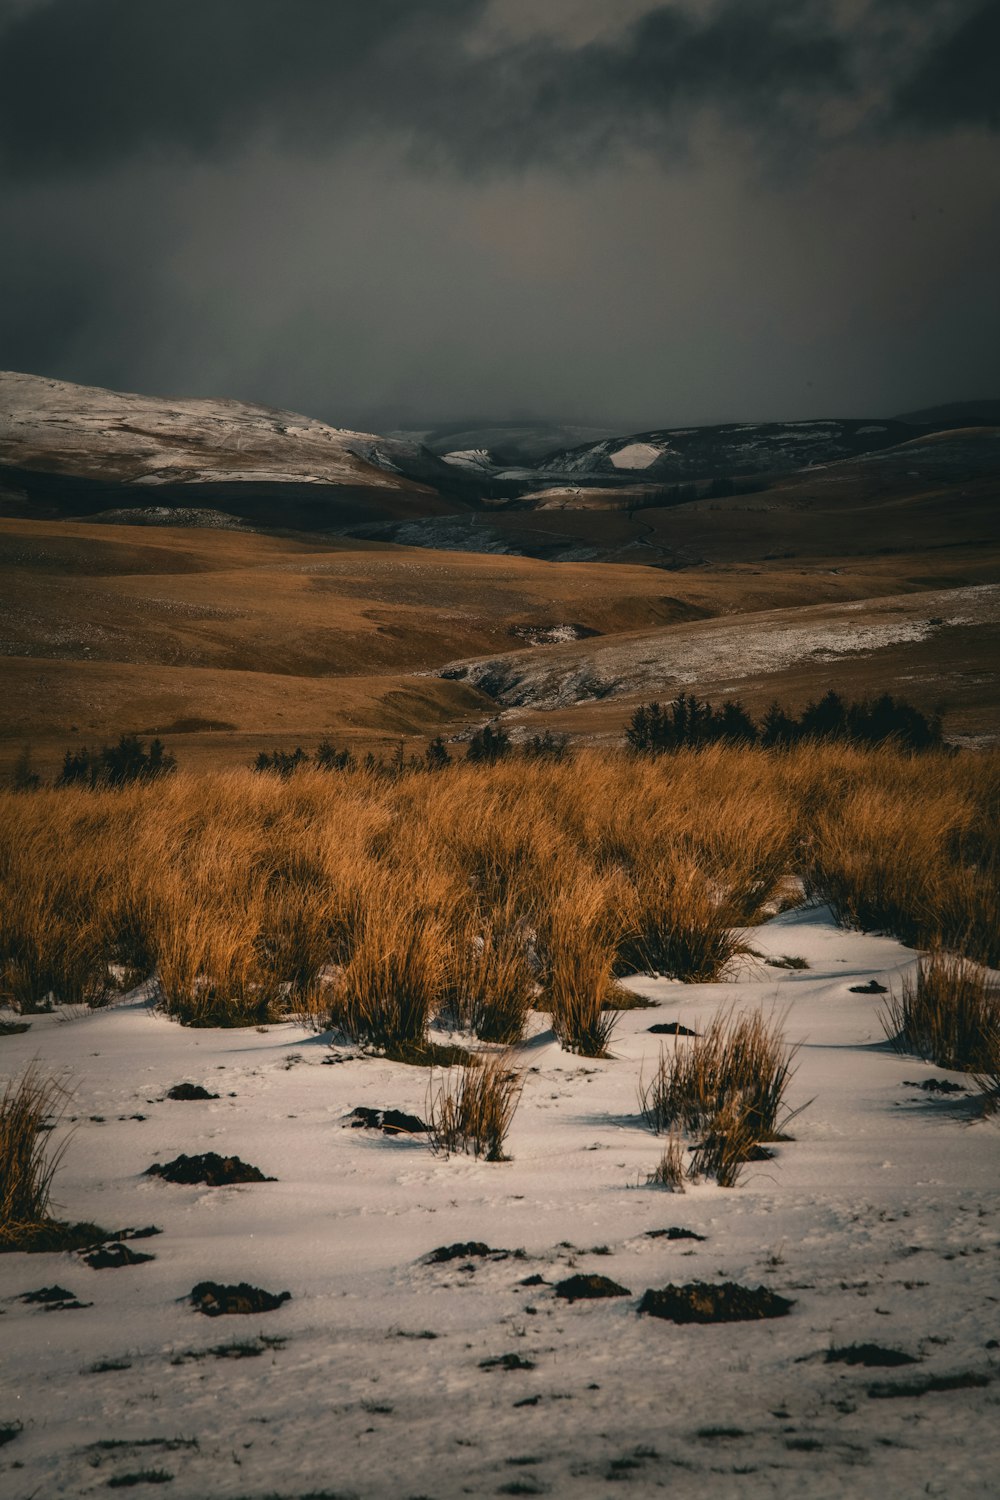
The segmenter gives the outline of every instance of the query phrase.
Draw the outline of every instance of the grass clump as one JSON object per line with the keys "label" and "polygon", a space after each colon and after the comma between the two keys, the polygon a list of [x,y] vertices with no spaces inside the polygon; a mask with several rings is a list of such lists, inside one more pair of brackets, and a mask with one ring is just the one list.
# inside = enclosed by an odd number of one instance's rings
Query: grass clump
{"label": "grass clump", "polygon": [[734,916],[706,873],[693,861],[681,859],[650,859],[630,878],[626,900],[628,932],[619,948],[616,963],[619,973],[634,972],[666,975],[690,983],[713,982],[744,945],[733,926]]}
{"label": "grass clump", "polygon": [[[789,1117],[783,1100],[791,1075],[795,1049],[785,1042],[778,1022],[757,1011],[740,1017],[730,1013],[717,1016],[704,1032],[667,1051],[661,1047],[657,1069],[648,1084],[640,1083],[639,1100],[642,1117],[656,1134],[671,1133],[667,1151],[648,1181],[679,1190],[685,1178],[711,1177],[724,1187],[734,1187],[746,1162],[767,1158],[762,1143],[780,1138],[779,1116],[785,1109],[784,1125]],[[685,1170],[679,1132],[700,1136]]]}
{"label": "grass clump", "polygon": [[422,1046],[422,1029],[444,1010],[485,1040],[516,1041],[532,980],[540,984],[563,1045],[588,1055],[606,1052],[613,1025],[614,976],[631,967],[693,980],[719,979],[743,942],[741,931],[773,907],[777,884],[794,874],[845,923],[886,930],[919,947],[960,952],[985,965],[1000,963],[1000,755],[912,754],[811,739],[774,754],[753,745],[714,743],[653,757],[580,750],[569,765],[550,755],[455,763],[438,775],[400,763],[390,774],[338,762],[334,776],[312,761],[287,778],[244,770],[37,788],[30,796],[0,790],[0,1000],[25,1013],[63,1004],[98,1004],[156,972],[166,1012],[192,1025],[255,1025],[291,1013],[332,1014],[360,1038],[384,1046]]}
{"label": "grass clump", "polygon": [[479,932],[464,927],[457,933],[452,943],[449,1010],[458,1024],[469,1027],[482,1041],[509,1045],[520,1041],[535,997],[536,982],[524,926],[504,909],[496,919],[485,919]]}
{"label": "grass clump", "polygon": [[685,1189],[685,1146],[679,1133],[672,1132],[669,1136],[660,1160],[656,1167],[647,1176],[647,1185],[661,1187],[674,1192],[683,1193]]}
{"label": "grass clump", "polygon": [[16,1249],[29,1242],[53,1223],[48,1213],[51,1184],[61,1156],[61,1149],[52,1149],[47,1133],[51,1117],[61,1113],[66,1097],[63,1086],[31,1063],[17,1081],[8,1081],[0,1098],[0,1249]]}
{"label": "grass clump", "polygon": [[615,993],[614,973],[623,920],[615,901],[615,887],[609,879],[582,879],[555,899],[548,913],[544,938],[544,989],[555,1035],[565,1049],[589,1057],[604,1057],[618,1018],[618,1011],[608,1007]]}
{"label": "grass clump", "polygon": [[912,1054],[945,1068],[992,1077],[1000,1076],[1000,987],[989,982],[980,967],[955,955],[939,952],[919,960],[915,977],[904,977],[901,994],[890,997],[879,1017],[888,1040],[897,1052]]}
{"label": "grass clump", "polygon": [[523,1084],[523,1073],[513,1066],[509,1054],[495,1053],[483,1059],[480,1066],[446,1073],[436,1092],[429,1092],[427,1116],[430,1142],[433,1150],[448,1154],[460,1151],[494,1162],[506,1160],[503,1147],[519,1102]]}

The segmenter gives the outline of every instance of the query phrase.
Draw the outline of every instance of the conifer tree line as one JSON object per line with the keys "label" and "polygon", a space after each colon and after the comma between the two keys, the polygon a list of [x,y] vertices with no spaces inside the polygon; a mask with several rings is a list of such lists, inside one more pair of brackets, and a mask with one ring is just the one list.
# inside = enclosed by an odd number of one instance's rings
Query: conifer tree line
{"label": "conifer tree line", "polygon": [[722,743],[776,749],[810,741],[835,741],[861,747],[872,747],[890,743],[912,752],[940,748],[943,741],[940,715],[927,716],[907,702],[885,693],[875,698],[847,702],[831,689],[820,700],[809,703],[798,717],[774,701],[758,724],[738,699],[726,699],[718,708],[686,691],[667,704],[652,702],[636,709],[626,731],[626,743],[634,753],[655,754]]}
{"label": "conifer tree line", "polygon": [[[778,750],[806,742],[837,742],[863,749],[889,745],[913,753],[945,748],[940,714],[926,715],[911,704],[888,693],[850,702],[831,690],[796,715],[775,701],[757,722],[738,699],[727,699],[717,707],[687,691],[668,703],[654,701],[637,707],[624,733],[626,748],[636,754],[653,755],[720,744]],[[492,722],[471,733],[460,756],[458,742],[445,743],[440,734],[429,741],[423,753],[405,756],[403,740],[387,758],[368,752],[362,759],[324,739],[311,754],[302,748],[261,750],[250,764],[255,771],[289,778],[302,767],[332,772],[360,769],[386,777],[414,771],[440,772],[457,760],[487,768],[515,756],[530,761],[564,762],[571,757],[570,736],[546,730],[515,744],[502,724]],[[93,752],[86,747],[67,750],[55,786],[100,789],[152,781],[176,770],[176,757],[155,737],[147,748],[138,734],[122,734],[117,743]],[[44,783],[31,766],[30,747],[24,747],[10,783],[14,791],[33,791]]]}

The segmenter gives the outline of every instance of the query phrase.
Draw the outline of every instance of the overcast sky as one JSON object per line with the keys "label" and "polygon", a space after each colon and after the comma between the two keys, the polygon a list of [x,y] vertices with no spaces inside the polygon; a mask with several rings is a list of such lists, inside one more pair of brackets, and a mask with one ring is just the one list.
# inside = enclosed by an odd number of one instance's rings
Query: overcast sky
{"label": "overcast sky", "polygon": [[734,419],[891,414],[926,404],[1000,393],[1000,0],[262,0],[0,0],[0,366],[155,394],[228,395],[289,407],[344,425],[418,425],[478,415],[578,418],[628,428]]}

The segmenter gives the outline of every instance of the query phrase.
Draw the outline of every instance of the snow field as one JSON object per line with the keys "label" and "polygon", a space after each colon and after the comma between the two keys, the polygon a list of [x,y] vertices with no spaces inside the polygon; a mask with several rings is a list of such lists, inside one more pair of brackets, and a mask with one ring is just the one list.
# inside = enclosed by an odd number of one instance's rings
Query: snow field
{"label": "snow field", "polygon": [[[139,1244],[157,1259],[121,1270],[91,1271],[75,1254],[0,1256],[0,1420],[25,1426],[0,1452],[0,1489],[9,1496],[102,1494],[116,1475],[163,1469],[174,1497],[296,1495],[323,1489],[367,1497],[523,1493],[605,1497],[626,1481],[632,1494],[778,1496],[995,1495],[996,1461],[1000,1129],[976,1117],[971,1094],[934,1097],[907,1085],[942,1073],[889,1050],[877,1018],[879,998],[849,993],[872,976],[897,985],[916,957],[893,940],[839,930],[824,909],[799,908],[752,932],[760,954],[805,958],[808,970],[775,970],[758,961],[735,982],[695,986],[640,977],[625,982],[659,1007],[623,1013],[606,1061],[561,1052],[541,1014],[520,1054],[527,1078],[503,1165],[432,1155],[424,1143],[347,1127],[355,1105],[426,1111],[427,1072],[356,1055],[295,1022],[236,1032],[185,1029],[157,1014],[142,991],[106,1012],[33,1017],[30,1031],[0,1040],[3,1073],[16,1074],[33,1057],[73,1082],[76,1126],[54,1189],[61,1217],[93,1219],[110,1229],[156,1223],[164,1233]],[[789,1102],[802,1110],[774,1162],[751,1167],[736,1190],[700,1185],[679,1196],[643,1186],[663,1147],[638,1118],[637,1083],[654,1068],[661,1040],[647,1026],[676,1018],[696,1030],[721,1007],[764,1007],[783,1015],[787,1039],[800,1044]],[[764,1285],[796,1302],[782,1321],[684,1327],[636,1315],[643,1290],[689,1279]],[[141,1176],[150,1163],[205,1149],[238,1154],[279,1181],[231,1188],[180,1187]],[[202,1279],[251,1283],[293,1298],[275,1313],[204,1319],[184,1299]],[[550,1284],[577,1270],[610,1276],[633,1296],[569,1306],[554,1297]],[[826,1363],[826,1349],[870,1342],[920,1359],[901,1371]],[[980,1387],[880,1399],[870,1388],[956,1374],[988,1380]],[[423,1261],[435,1247],[473,1239],[526,1257]],[[17,1300],[23,1293],[58,1282],[90,1307],[49,1312]],[[222,1095],[216,1102],[166,1102],[166,1088],[186,1078]],[[263,1335],[287,1342],[241,1359],[205,1352]],[[511,1352],[533,1369],[481,1368],[481,1362]],[[649,1237],[672,1225],[705,1235],[703,1242]],[[95,1449],[102,1441],[168,1445]]]}

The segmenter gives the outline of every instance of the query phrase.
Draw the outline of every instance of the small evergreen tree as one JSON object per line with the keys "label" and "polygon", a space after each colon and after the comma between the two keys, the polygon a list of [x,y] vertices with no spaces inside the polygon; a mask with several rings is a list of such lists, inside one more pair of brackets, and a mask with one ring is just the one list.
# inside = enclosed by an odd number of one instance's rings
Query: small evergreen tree
{"label": "small evergreen tree", "polygon": [[847,708],[840,696],[831,688],[819,702],[808,702],[799,722],[799,733],[802,738],[827,739],[844,739],[848,737],[848,715]]}
{"label": "small evergreen tree", "polygon": [[474,733],[468,744],[465,758],[467,762],[481,764],[494,764],[503,759],[509,754],[511,747],[510,737],[500,724],[495,729],[489,724]]}
{"label": "small evergreen tree", "polygon": [[24,745],[14,765],[11,780],[11,786],[14,791],[25,792],[37,790],[41,784],[41,778],[33,768],[30,746]]}
{"label": "small evergreen tree", "polygon": [[764,716],[760,731],[760,743],[765,749],[787,747],[796,741],[799,731],[797,721],[788,715],[776,701],[770,705]]}
{"label": "small evergreen tree", "polygon": [[452,763],[452,759],[441,737],[437,736],[428,744],[425,755],[426,768],[430,771],[436,771],[443,770]]}
{"label": "small evergreen tree", "polygon": [[569,758],[569,736],[565,734],[555,734],[550,730],[546,730],[543,734],[531,736],[523,745],[522,752],[525,758],[531,760],[550,760],[560,764]]}
{"label": "small evergreen tree", "polygon": [[352,755],[348,749],[338,750],[325,738],[316,749],[313,759],[314,765],[319,769],[330,771],[340,771],[352,769],[355,763]]}

